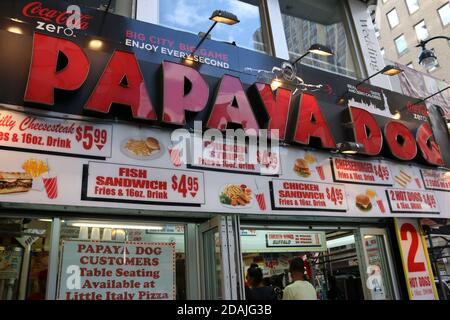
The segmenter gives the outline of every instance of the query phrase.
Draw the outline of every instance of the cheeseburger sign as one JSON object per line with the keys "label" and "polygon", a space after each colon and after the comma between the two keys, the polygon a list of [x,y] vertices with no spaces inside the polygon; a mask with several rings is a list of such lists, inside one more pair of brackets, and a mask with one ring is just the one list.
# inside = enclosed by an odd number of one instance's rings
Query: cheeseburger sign
{"label": "cheeseburger sign", "polygon": [[[309,146],[311,138],[319,142],[323,148],[332,149],[336,148],[336,142],[314,95],[307,93],[295,96],[289,88],[280,88],[273,93],[269,84],[256,82],[251,87],[253,106],[239,78],[225,73],[218,84],[210,112],[205,118],[206,127],[225,130],[230,123],[238,124],[249,134],[257,133],[259,129],[278,130],[278,137],[282,140]],[[166,61],[162,61],[162,104],[161,112],[157,112],[148,90],[137,59],[134,53],[115,49],[97,83],[84,105],[85,110],[108,114],[113,103],[130,109],[134,118],[181,126],[186,125],[186,112],[204,114],[210,98],[210,88],[204,78],[196,69],[182,64]],[[79,45],[69,40],[38,33],[34,33],[32,58],[24,101],[48,105],[55,105],[55,89],[66,91],[75,91],[83,86],[89,74],[90,62],[86,54]],[[392,156],[400,160],[408,161],[416,158],[419,153],[427,163],[433,165],[444,165],[438,144],[434,140],[432,130],[427,122],[423,122],[414,133],[401,121],[390,120],[381,127],[374,116],[363,108],[349,107],[347,111],[351,122],[353,140],[363,145],[365,150],[359,152],[371,156],[378,155],[385,144]],[[59,71],[58,61],[60,52],[67,58],[67,65]],[[266,113],[269,120],[262,126],[256,115]],[[37,8],[26,12],[38,12]]]}

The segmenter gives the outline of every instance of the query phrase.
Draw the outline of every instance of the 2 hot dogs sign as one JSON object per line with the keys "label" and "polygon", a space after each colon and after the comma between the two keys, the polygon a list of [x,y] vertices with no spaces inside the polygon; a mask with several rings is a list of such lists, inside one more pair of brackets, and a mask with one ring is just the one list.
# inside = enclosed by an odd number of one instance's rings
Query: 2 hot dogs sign
{"label": "2 hot dogs sign", "polygon": [[[112,54],[110,59],[92,92],[84,105],[84,110],[107,114],[114,103],[130,110],[134,118],[178,126],[186,125],[186,112],[204,115],[209,99],[210,88],[202,75],[195,69],[182,64],[166,61],[162,61],[162,110],[158,113],[148,91],[157,89],[148,87],[144,80],[138,61],[134,53],[116,49]],[[280,140],[309,146],[311,138],[319,142],[323,148],[336,149],[336,143],[315,96],[307,93],[295,97],[289,88],[280,88],[274,93],[268,83],[256,83],[249,89],[257,93],[252,105],[239,78],[225,74],[219,82],[210,112],[205,120],[206,127],[224,130],[232,123],[240,125],[248,134],[257,133],[259,129],[278,130]],[[24,100],[29,102],[48,105],[55,105],[55,89],[66,91],[76,91],[84,85],[90,71],[90,61],[82,48],[72,41],[35,32],[34,37],[32,58]],[[394,120],[387,122],[382,129],[373,115],[364,109],[349,106],[348,112],[353,130],[354,141],[363,145],[364,149],[359,152],[373,157],[381,153],[384,143],[388,146],[392,156],[400,160],[407,161],[415,159],[419,154],[430,165],[443,165],[444,163],[438,144],[434,140],[432,130],[427,122],[423,122],[416,131],[415,136],[404,123]],[[67,64],[62,70],[58,70],[58,58],[61,53],[67,57]],[[264,126],[260,125],[256,115],[266,113],[269,119]],[[288,127],[294,127],[293,133],[288,132]],[[190,83],[189,90],[186,89],[186,83]],[[296,119],[291,118],[296,114]]]}

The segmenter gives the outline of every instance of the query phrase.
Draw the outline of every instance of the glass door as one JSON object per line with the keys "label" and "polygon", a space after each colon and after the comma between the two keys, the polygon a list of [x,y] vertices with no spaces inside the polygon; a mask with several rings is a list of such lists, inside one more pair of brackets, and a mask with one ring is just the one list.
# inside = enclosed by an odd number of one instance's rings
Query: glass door
{"label": "glass door", "polygon": [[221,299],[228,300],[232,300],[237,299],[237,292],[236,255],[237,248],[234,235],[235,234],[233,217],[229,216],[217,216],[212,219],[202,224],[199,229],[200,235],[200,249],[201,273],[204,277],[204,282],[202,288],[202,299],[217,300]]}
{"label": "glass door", "polygon": [[370,300],[393,300],[398,299],[399,295],[395,277],[395,273],[393,268],[392,259],[390,255],[390,248],[387,239],[387,234],[384,229],[372,228],[361,228],[356,236],[358,239],[357,244],[359,259],[362,263],[360,265],[365,299]]}

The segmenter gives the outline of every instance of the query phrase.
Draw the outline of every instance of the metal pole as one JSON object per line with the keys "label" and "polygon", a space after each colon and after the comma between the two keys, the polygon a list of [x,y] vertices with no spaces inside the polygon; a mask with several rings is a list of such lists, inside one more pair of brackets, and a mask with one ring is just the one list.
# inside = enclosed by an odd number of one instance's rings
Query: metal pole
{"label": "metal pole", "polygon": [[46,300],[55,300],[56,298],[57,285],[58,269],[59,252],[60,230],[60,225],[61,219],[55,217],[52,224],[51,231],[51,236],[50,241],[51,245],[50,249],[48,265],[47,285],[46,296]]}
{"label": "metal pole", "polygon": [[434,257],[434,249],[431,234],[430,230],[427,227],[427,234],[430,247],[431,257],[433,265],[437,275],[439,281],[440,287],[444,300],[447,300],[447,297],[444,285],[443,284],[441,276],[437,266],[436,260]]}
{"label": "metal pole", "polygon": [[192,51],[191,55],[194,55],[196,51],[197,51],[200,46],[208,36],[209,34],[218,22],[216,21],[215,21],[204,36],[203,36],[201,40],[195,48],[193,52]]}

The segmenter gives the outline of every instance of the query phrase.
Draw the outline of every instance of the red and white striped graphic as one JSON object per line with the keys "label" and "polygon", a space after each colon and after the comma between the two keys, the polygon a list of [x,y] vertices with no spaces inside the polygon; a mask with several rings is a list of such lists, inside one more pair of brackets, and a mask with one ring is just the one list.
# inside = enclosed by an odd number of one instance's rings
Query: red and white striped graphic
{"label": "red and white striped graphic", "polygon": [[256,199],[258,203],[260,209],[262,210],[266,210],[266,204],[265,200],[264,193],[260,193],[256,194]]}
{"label": "red and white striped graphic", "polygon": [[42,179],[44,184],[47,195],[49,199],[53,199],[57,198],[57,177],[50,177],[48,178],[44,178]]}
{"label": "red and white striped graphic", "polygon": [[177,148],[171,148],[167,149],[169,150],[170,157],[173,165],[177,167],[181,166],[182,162],[181,159],[181,150]]}

